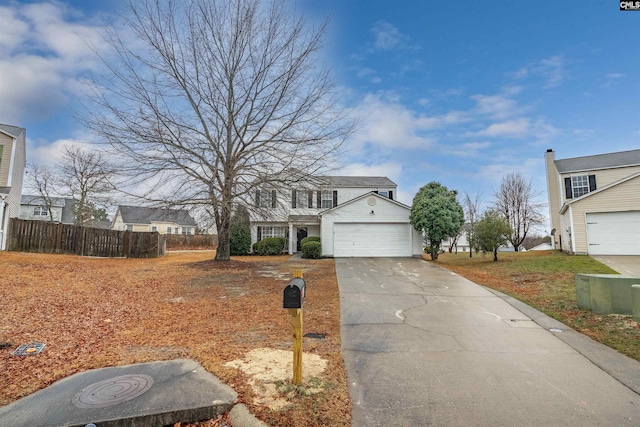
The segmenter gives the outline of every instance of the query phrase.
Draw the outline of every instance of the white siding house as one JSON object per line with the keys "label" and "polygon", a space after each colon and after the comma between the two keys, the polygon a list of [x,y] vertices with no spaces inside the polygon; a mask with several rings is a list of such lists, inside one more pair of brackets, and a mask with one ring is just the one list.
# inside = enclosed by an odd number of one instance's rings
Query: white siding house
{"label": "white siding house", "polygon": [[7,231],[9,218],[15,218],[19,217],[24,172],[26,165],[26,146],[25,139],[26,129],[8,125],[0,124],[0,250],[4,250],[6,246]]}
{"label": "white siding house", "polygon": [[578,254],[611,255],[640,255],[640,150],[636,150],[557,160],[553,151],[549,149],[545,155],[552,235],[552,248]]}
{"label": "white siding house", "polygon": [[300,251],[300,241],[308,236],[321,236],[323,256],[347,257],[352,256],[404,256],[421,255],[423,246],[421,237],[412,228],[409,222],[409,207],[394,200],[397,190],[396,184],[386,177],[360,177],[326,176],[314,178],[311,184],[300,184],[296,188],[283,190],[271,189],[256,192],[255,203],[259,210],[251,216],[252,244],[266,237],[282,237],[288,240],[288,254]]}

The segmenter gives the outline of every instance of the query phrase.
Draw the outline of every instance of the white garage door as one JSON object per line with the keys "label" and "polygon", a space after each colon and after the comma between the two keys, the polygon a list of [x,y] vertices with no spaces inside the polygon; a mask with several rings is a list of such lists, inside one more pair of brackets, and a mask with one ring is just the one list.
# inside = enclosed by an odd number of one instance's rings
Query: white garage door
{"label": "white garage door", "polygon": [[402,257],[411,256],[412,248],[410,226],[408,223],[401,224],[349,223],[334,223],[334,257]]}
{"label": "white garage door", "polygon": [[640,255],[640,212],[613,212],[609,213],[587,213],[587,222],[588,252],[593,255]]}

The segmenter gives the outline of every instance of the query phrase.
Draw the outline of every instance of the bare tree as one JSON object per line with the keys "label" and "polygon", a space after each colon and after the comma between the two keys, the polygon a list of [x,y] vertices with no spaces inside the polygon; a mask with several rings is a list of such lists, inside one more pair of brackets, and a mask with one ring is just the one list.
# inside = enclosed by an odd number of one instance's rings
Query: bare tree
{"label": "bare tree", "polygon": [[229,228],[232,210],[237,203],[255,207],[253,198],[258,190],[302,179],[331,163],[329,156],[335,153],[354,126],[340,108],[327,68],[319,65],[319,53],[325,26],[311,29],[279,0],[266,4],[258,0],[213,1],[205,0],[172,1],[142,0],[130,2],[124,26],[136,36],[136,43],[130,43],[121,36],[127,31],[113,30],[108,39],[114,57],[102,57],[111,74],[98,81],[93,99],[96,103],[86,118],[87,124],[126,158],[138,177],[155,182],[144,195],[147,199],[174,205],[208,207],[215,219],[219,241],[216,260],[229,260]]}
{"label": "bare tree", "polygon": [[63,155],[58,164],[59,181],[61,185],[61,191],[74,200],[74,224],[79,225],[90,225],[97,220],[104,219],[104,207],[109,204],[113,190],[111,182],[116,171],[99,151],[90,151],[73,145],[64,147]]}
{"label": "bare tree", "polygon": [[465,192],[465,196],[462,204],[464,208],[466,219],[466,223],[462,230],[466,233],[469,246],[469,254],[471,259],[474,248],[478,253],[479,247],[474,235],[475,229],[475,224],[480,220],[480,194],[478,191],[473,199],[469,194]]}
{"label": "bare tree", "polygon": [[515,251],[518,251],[522,243],[533,226],[544,223],[544,217],[540,211],[547,205],[534,201],[539,194],[535,194],[532,189],[531,181],[526,181],[518,171],[514,173],[510,173],[503,177],[500,188],[494,195],[494,200],[493,205],[495,210],[505,217],[508,222],[511,229],[511,233],[508,237],[509,242],[513,245]]}
{"label": "bare tree", "polygon": [[41,165],[32,163],[28,165],[27,174],[27,178],[25,184],[26,189],[40,199],[47,212],[50,221],[54,221],[52,207],[55,199],[56,192],[58,188],[58,178],[54,169],[47,165]]}

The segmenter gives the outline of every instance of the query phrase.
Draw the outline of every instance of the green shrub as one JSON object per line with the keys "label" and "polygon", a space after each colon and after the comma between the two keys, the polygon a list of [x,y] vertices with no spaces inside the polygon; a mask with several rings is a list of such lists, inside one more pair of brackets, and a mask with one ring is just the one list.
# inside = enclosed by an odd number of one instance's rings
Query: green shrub
{"label": "green shrub", "polygon": [[231,224],[230,229],[230,255],[234,256],[241,255],[247,255],[251,248],[251,236],[249,227],[241,224]]}
{"label": "green shrub", "polygon": [[308,242],[319,242],[321,241],[319,236],[309,236],[304,238],[303,238],[300,243],[301,243],[301,246]]}
{"label": "green shrub", "polygon": [[301,245],[302,251],[302,258],[306,258],[317,259],[321,258],[322,247],[320,241],[307,241]]}
{"label": "green shrub", "polygon": [[286,243],[286,239],[282,238],[271,237],[267,237],[254,244],[253,248],[255,253],[262,256],[271,255],[278,255],[282,253]]}

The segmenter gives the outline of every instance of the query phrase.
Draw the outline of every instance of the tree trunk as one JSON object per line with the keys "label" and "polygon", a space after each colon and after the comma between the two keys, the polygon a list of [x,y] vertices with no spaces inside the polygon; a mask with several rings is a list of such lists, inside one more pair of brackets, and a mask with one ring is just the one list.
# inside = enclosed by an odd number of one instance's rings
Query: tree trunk
{"label": "tree trunk", "polygon": [[218,228],[218,245],[216,250],[215,261],[229,261],[230,259],[229,219],[226,220],[226,226],[224,226],[224,218],[221,222],[222,226]]}
{"label": "tree trunk", "polygon": [[494,249],[493,254],[493,262],[498,261],[498,254],[497,256],[498,250],[496,249]]}

